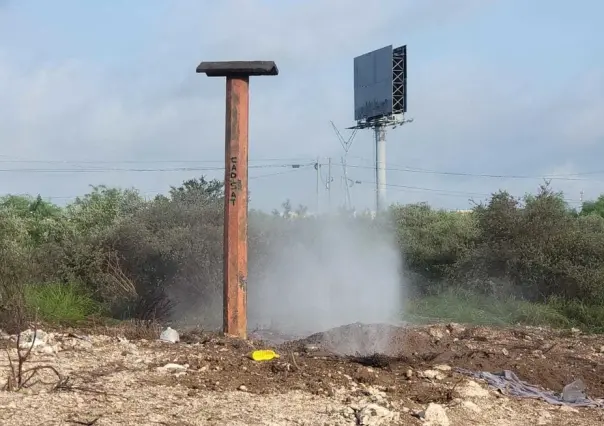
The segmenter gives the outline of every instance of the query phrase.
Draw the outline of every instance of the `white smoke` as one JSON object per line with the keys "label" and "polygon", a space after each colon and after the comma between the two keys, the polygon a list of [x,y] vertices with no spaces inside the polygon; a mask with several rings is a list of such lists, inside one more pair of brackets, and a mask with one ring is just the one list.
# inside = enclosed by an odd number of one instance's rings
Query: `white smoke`
{"label": "white smoke", "polygon": [[265,264],[261,279],[250,282],[248,306],[250,328],[268,328],[293,335],[305,335],[356,322],[367,323],[399,323],[402,314],[403,288],[401,273],[401,255],[396,243],[396,236],[388,233],[371,224],[369,220],[309,219],[299,224],[291,223],[291,231],[272,244],[269,256],[269,262]]}

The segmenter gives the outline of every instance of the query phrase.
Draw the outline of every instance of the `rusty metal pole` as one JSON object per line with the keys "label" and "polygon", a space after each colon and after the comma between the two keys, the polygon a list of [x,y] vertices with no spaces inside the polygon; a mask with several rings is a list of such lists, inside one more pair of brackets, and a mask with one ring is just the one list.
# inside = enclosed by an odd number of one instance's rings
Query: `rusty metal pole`
{"label": "rusty metal pole", "polygon": [[226,77],[226,112],[225,135],[225,200],[224,209],[223,302],[223,329],[226,334],[246,339],[247,335],[247,280],[248,272],[247,239],[248,217],[248,134],[249,112],[249,77],[261,75],[278,75],[278,69],[273,61],[254,61],[248,62],[236,61],[234,62],[201,62],[196,71],[211,77]]}

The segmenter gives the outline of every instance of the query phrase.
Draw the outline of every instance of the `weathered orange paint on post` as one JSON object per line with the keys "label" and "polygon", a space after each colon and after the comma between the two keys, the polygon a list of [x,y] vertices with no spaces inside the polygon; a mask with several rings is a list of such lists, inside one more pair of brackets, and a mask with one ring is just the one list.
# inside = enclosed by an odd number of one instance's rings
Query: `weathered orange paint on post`
{"label": "weathered orange paint on post", "polygon": [[248,269],[247,260],[248,188],[248,143],[249,77],[226,77],[226,108],[225,151],[226,157],[225,180],[226,186],[224,226],[224,300],[223,321],[225,333],[245,338],[247,330],[246,311],[246,290]]}
{"label": "weathered orange paint on post", "polygon": [[249,75],[278,75],[278,69],[273,61],[253,61],[251,62],[202,62],[197,68],[198,73],[202,72],[209,76],[226,76],[226,112],[225,135],[225,201],[224,224],[224,251],[223,292],[224,296],[223,327],[225,333],[242,338],[247,338],[247,283],[248,267],[247,244],[248,210],[248,145],[249,111]]}

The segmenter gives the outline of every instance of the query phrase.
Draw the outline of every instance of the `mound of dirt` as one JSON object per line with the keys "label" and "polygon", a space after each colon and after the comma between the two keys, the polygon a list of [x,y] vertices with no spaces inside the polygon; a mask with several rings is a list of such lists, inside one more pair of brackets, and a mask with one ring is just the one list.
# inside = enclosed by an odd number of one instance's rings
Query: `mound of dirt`
{"label": "mound of dirt", "polygon": [[[416,350],[417,345],[429,344],[428,340],[421,342],[409,342],[409,335],[404,328],[386,324],[369,324],[355,323],[331,329],[327,331],[315,334],[295,342],[299,346],[315,345],[326,351],[339,355],[367,356],[377,353],[389,356],[399,356],[412,345]],[[427,349],[422,346],[422,350]]]}
{"label": "mound of dirt", "polygon": [[403,368],[425,368],[435,364],[447,364],[451,366],[476,371],[500,372],[505,369],[514,371],[519,377],[528,382],[558,392],[567,384],[580,377],[587,385],[590,395],[604,399],[604,338],[597,336],[586,336],[576,332],[562,332],[539,328],[511,328],[503,329],[480,327],[465,327],[455,324],[420,327],[402,327],[383,324],[366,324],[354,323],[311,335],[306,338],[286,343],[281,347],[311,355],[352,356],[351,360],[361,360],[377,353],[392,358],[388,363],[393,369],[396,364]]}

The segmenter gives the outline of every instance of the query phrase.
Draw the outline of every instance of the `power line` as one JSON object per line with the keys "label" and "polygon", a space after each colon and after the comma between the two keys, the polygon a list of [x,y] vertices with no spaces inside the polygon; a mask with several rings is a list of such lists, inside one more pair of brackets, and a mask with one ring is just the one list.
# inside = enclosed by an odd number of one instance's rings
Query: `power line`
{"label": "power line", "polygon": [[[438,195],[441,195],[457,197],[468,197],[475,196],[490,197],[494,194],[492,193],[468,192],[434,188],[429,188],[412,186],[392,184],[388,184],[386,185],[394,190],[403,192],[408,191],[431,192],[438,193]],[[581,203],[581,201],[573,199],[564,199],[565,202],[572,203]],[[375,184],[375,182],[360,182],[365,183]]]}
{"label": "power line", "polygon": [[[309,170],[309,166],[305,166],[297,167],[290,170],[253,176],[248,177],[249,180],[262,178],[275,176],[295,173],[304,170]],[[43,198],[50,199],[74,199],[82,196],[82,194],[78,195],[68,196],[47,196]],[[156,191],[151,191],[139,192],[139,194],[144,195],[156,195],[162,193],[161,189]],[[18,195],[25,196],[29,196],[32,194],[15,194]]]}
{"label": "power line", "polygon": [[[11,173],[95,173],[118,172],[187,172],[210,171],[225,171],[223,166],[201,166],[199,167],[134,168],[18,168],[0,169],[0,172]],[[546,179],[569,180],[588,180],[586,179],[568,178],[563,176],[574,176],[604,173],[604,171],[598,171],[586,172],[564,175],[536,176],[480,174],[458,172],[450,172],[399,166],[401,167],[387,167],[387,170],[416,173],[425,173],[445,175],[492,178],[509,179]],[[307,163],[256,164],[248,165],[248,169],[290,168],[292,169],[274,173],[252,176],[248,179],[256,179],[287,174],[317,166],[320,173],[322,164],[315,160]],[[486,193],[462,191],[393,184],[385,185],[397,191],[417,191],[437,193],[441,195],[460,197],[476,196],[481,197],[490,197],[492,193]],[[161,163],[170,161],[126,161],[114,163]],[[184,160],[183,162],[201,163],[206,162],[221,162],[225,160]],[[360,165],[348,165],[348,167],[374,169],[373,167]],[[57,196],[48,198],[61,199],[76,198],[77,196]],[[274,158],[255,161],[282,161],[286,159]],[[579,201],[567,199],[566,202],[579,203]],[[375,184],[375,182],[357,181],[357,183],[368,183]],[[36,161],[44,162],[41,160],[23,160],[23,162]],[[321,172],[320,179],[325,183]]]}
{"label": "power line", "polygon": [[[225,159],[207,160],[126,160],[45,160],[19,159],[13,158],[8,160],[0,160],[0,163],[6,163],[10,164],[15,163],[31,163],[54,164],[129,164],[156,164],[179,163],[187,164],[208,163],[223,163]],[[248,162],[268,162],[272,161],[305,162],[312,161],[312,159],[305,157],[298,158],[269,158],[249,159]],[[3,158],[11,158],[10,156],[0,155]]]}
{"label": "power line", "polygon": [[[515,175],[443,171],[438,170],[418,168],[395,164],[391,164],[385,170],[402,172],[479,178],[506,179],[544,179],[574,181],[593,181],[594,179],[577,178],[577,176],[584,176],[604,174],[604,170],[600,170],[565,174],[537,175]],[[11,173],[86,173],[109,172],[170,172],[203,171],[217,171],[225,168],[217,166],[201,166],[196,167],[128,168],[111,167],[87,168],[78,167],[74,168],[29,168],[17,167],[0,169],[0,172]],[[201,164],[222,163],[225,159],[217,160],[46,160],[10,159],[8,160],[0,160],[0,163],[13,164],[60,164],[77,166],[79,164],[91,165],[98,164],[168,164],[172,163],[191,164]],[[249,162],[268,162],[275,161],[292,162],[288,164],[249,165],[249,168],[282,167],[288,167],[299,161],[305,165],[314,165],[316,161],[305,158],[267,158],[263,159],[250,159]],[[346,164],[349,168],[374,169],[374,167],[358,164]],[[3,158],[12,158],[5,155],[0,155]],[[361,157],[355,157],[364,160],[368,160]]]}
{"label": "power line", "polygon": [[396,188],[417,190],[429,192],[445,192],[449,194],[457,194],[467,196],[473,196],[471,195],[480,196],[489,196],[493,194],[483,193],[451,190],[432,188],[419,187],[413,186],[393,184],[386,184],[387,186]]}
{"label": "power line", "polygon": [[[420,187],[414,186],[394,184],[386,184],[386,186],[395,190],[404,191],[414,191],[431,192],[442,193],[447,195],[468,196],[490,196],[493,195],[488,193],[472,192],[460,191],[444,189]],[[357,183],[361,183],[376,184],[372,181],[357,181]]]}
{"label": "power line", "polygon": [[[386,170],[393,171],[397,171],[411,173],[420,173],[442,175],[486,178],[505,179],[541,179],[552,180],[575,181],[601,181],[597,179],[571,178],[567,176],[578,176],[585,175],[604,174],[604,170],[600,171],[594,171],[562,175],[546,175],[542,176],[518,175],[479,174],[462,172],[453,172],[403,167],[386,167]],[[374,169],[374,167],[359,165],[350,165],[349,163],[348,167],[367,169]]]}
{"label": "power line", "polygon": [[251,176],[249,178],[250,180],[253,179],[282,175],[289,174],[301,171],[302,170],[308,170],[310,166],[300,166],[302,167],[294,168],[295,169],[285,171],[266,174],[261,175]]}
{"label": "power line", "polygon": [[[223,171],[225,167],[185,167],[163,168],[62,168],[51,168],[47,169],[37,168],[20,168],[0,169],[0,172],[11,173],[95,173],[118,172],[179,172],[202,171]],[[313,166],[315,162],[304,164],[299,163],[279,164],[251,165],[248,166],[249,169],[279,168],[297,168],[309,166]]]}

